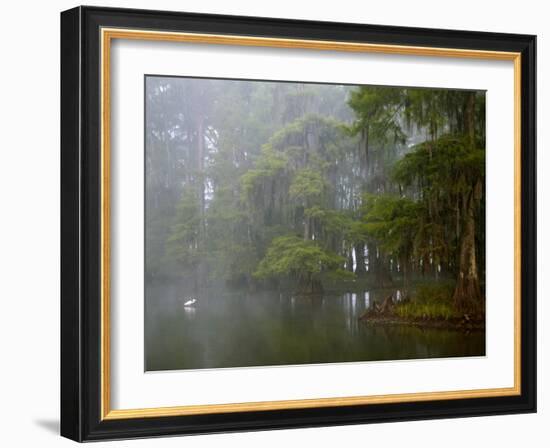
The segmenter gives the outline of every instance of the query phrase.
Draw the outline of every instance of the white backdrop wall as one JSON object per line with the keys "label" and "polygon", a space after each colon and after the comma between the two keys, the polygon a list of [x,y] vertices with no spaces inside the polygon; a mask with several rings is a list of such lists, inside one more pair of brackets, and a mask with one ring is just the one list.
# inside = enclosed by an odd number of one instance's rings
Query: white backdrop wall
{"label": "white backdrop wall", "polygon": [[[59,388],[59,12],[79,3],[59,0],[49,2],[27,1],[4,3],[2,8],[0,90],[0,147],[2,156],[0,186],[2,218],[0,222],[0,293],[3,307],[0,316],[0,338],[2,349],[0,376],[2,395],[0,410],[2,425],[0,436],[3,446],[69,446],[72,442],[58,437]],[[464,0],[457,2],[394,0],[390,2],[359,2],[351,0],[332,2],[280,0],[276,2],[262,2],[251,0],[202,0],[110,1],[86,2],[97,5],[229,14],[396,25],[538,34],[538,77],[539,311],[539,413],[535,415],[492,417],[279,431],[118,442],[112,446],[176,446],[184,443],[190,447],[218,446],[231,447],[297,445],[333,446],[346,443],[394,446],[450,447],[483,446],[515,447],[521,445],[538,447],[547,446],[550,436],[550,394],[546,387],[547,357],[543,357],[550,335],[540,324],[550,318],[544,299],[549,290],[550,271],[545,254],[550,253],[550,239],[543,230],[548,225],[550,206],[545,194],[550,189],[550,159],[544,150],[547,134],[544,124],[550,121],[550,94],[545,84],[550,57],[546,40],[550,35],[550,11],[544,2],[535,0],[487,2]]]}

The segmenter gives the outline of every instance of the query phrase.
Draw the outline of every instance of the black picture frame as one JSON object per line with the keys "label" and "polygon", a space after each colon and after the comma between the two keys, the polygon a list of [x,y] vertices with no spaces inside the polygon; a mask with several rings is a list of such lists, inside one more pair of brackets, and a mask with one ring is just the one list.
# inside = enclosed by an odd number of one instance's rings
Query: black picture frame
{"label": "black picture frame", "polygon": [[[536,79],[536,36],[525,35],[324,22],[92,7],[78,7],[61,13],[61,435],[79,441],[305,427],[536,412]],[[101,264],[100,241],[101,234],[100,71],[100,31],[102,27],[313,40],[350,42],[511,52],[521,53],[521,359],[521,394],[513,396],[475,398],[278,410],[101,420]]]}

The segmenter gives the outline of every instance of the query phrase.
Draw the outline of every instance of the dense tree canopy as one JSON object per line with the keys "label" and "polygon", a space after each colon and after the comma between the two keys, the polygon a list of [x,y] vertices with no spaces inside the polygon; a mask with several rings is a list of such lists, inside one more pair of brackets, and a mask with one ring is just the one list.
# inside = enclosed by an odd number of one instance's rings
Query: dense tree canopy
{"label": "dense tree canopy", "polygon": [[146,277],[175,276],[193,278],[198,289],[212,282],[224,282],[231,287],[254,288],[289,288],[304,293],[322,293],[325,283],[336,284],[344,290],[364,281],[377,285],[400,284],[406,291],[415,277],[452,278],[455,282],[454,300],[457,308],[466,309],[482,301],[484,252],[485,97],[483,92],[428,89],[150,77],[146,77]]}

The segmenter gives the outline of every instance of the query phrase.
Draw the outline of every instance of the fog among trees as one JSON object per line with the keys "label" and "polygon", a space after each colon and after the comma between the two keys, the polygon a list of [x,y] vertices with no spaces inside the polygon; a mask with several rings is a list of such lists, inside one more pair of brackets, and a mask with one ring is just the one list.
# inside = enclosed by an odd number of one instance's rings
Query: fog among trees
{"label": "fog among trees", "polygon": [[146,183],[146,283],[176,278],[189,282],[197,294],[214,284],[228,289],[289,291],[298,295],[319,295],[378,287],[399,289],[403,297],[414,297],[417,282],[446,282],[454,311],[461,313],[483,309],[485,268],[485,93],[477,91],[204,79],[148,76],[146,80],[146,136],[145,159]]}

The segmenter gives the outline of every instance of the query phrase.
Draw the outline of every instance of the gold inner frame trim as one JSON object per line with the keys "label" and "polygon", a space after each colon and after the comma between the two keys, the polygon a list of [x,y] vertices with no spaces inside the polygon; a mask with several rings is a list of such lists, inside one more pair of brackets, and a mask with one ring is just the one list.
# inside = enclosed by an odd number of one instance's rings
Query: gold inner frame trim
{"label": "gold inner frame trim", "polygon": [[[510,396],[521,394],[521,181],[521,53],[462,49],[312,40],[270,38],[243,36],[150,31],[134,29],[102,28],[101,33],[101,199],[101,334],[100,338],[101,352],[101,399],[100,411],[102,420],[193,415],[235,412],[294,409],[439,400]],[[361,396],[253,402],[130,409],[111,409],[110,326],[110,139],[110,52],[112,39],[119,39],[262,47],[367,53],[375,53],[432,57],[445,57],[513,61],[514,65],[514,281],[514,387]]]}

